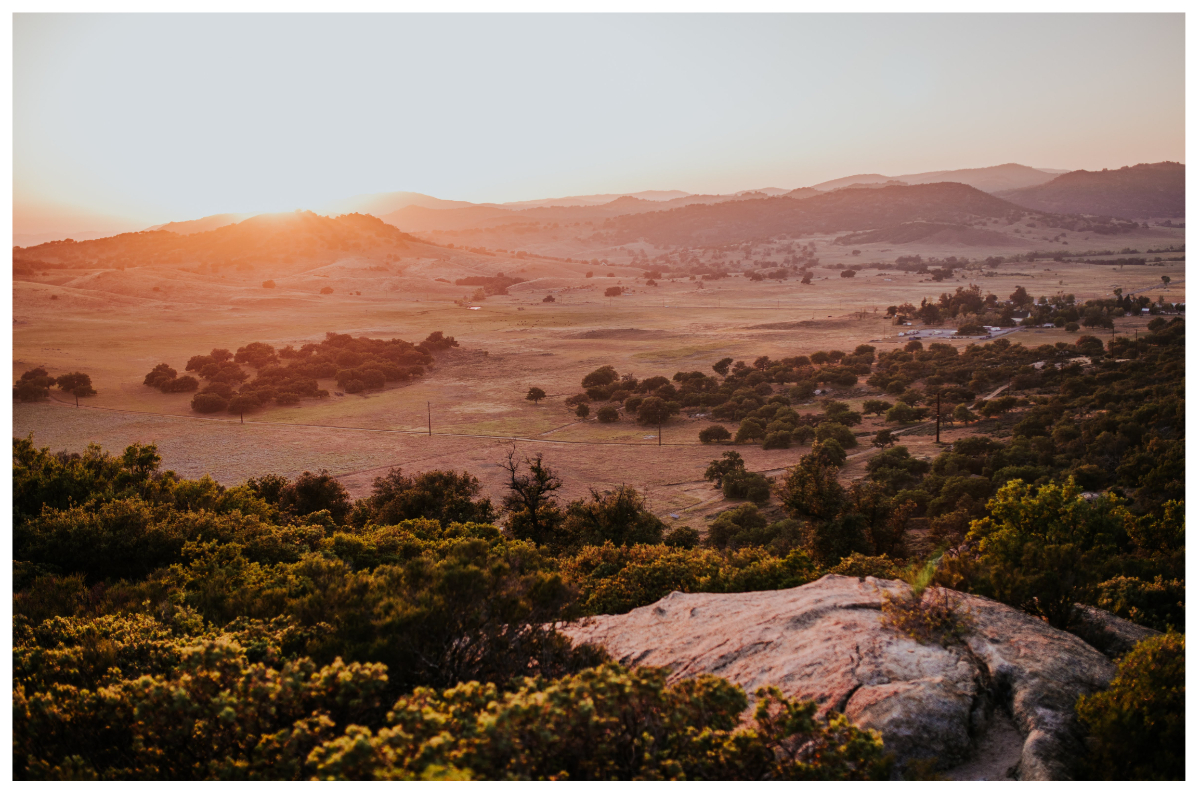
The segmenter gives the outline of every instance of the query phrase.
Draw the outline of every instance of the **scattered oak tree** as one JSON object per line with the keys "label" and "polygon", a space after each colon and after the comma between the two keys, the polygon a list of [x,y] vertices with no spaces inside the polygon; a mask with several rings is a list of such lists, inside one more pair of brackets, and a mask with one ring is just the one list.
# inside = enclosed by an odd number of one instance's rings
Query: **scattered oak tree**
{"label": "scattered oak tree", "polygon": [[58,388],[75,396],[77,407],[79,398],[98,394],[92,386],[90,377],[86,374],[81,372],[72,372],[59,376],[56,380]]}

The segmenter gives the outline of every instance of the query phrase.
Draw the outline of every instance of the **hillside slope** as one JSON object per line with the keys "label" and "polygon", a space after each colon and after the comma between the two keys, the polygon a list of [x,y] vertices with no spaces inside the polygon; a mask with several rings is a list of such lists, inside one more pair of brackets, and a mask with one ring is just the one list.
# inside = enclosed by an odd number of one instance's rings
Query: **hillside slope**
{"label": "hillside slope", "polygon": [[1009,163],[990,167],[938,171],[892,176],[873,174],[854,175],[815,185],[818,190],[828,191],[856,184],[883,184],[889,181],[897,181],[911,185],[946,182],[957,182],[991,193],[1044,184],[1053,179],[1056,173],[1038,169],[1015,163]]}
{"label": "hillside slope", "polygon": [[1185,165],[1175,162],[1160,162],[1092,172],[1082,170],[1064,174],[1043,185],[996,193],[1001,197],[1022,206],[1051,213],[1102,215],[1127,218],[1183,217],[1185,213]]}
{"label": "hillside slope", "polygon": [[259,215],[238,223],[187,235],[164,230],[145,231],[80,242],[51,242],[27,248],[14,248],[14,269],[25,263],[38,264],[42,267],[98,267],[121,268],[151,264],[277,262],[355,252],[381,247],[403,249],[416,239],[373,217],[355,214],[331,218],[306,211],[281,214]]}
{"label": "hillside slope", "polygon": [[712,245],[765,240],[775,237],[876,229],[917,221],[952,223],[963,223],[979,217],[998,217],[1025,211],[1015,205],[963,184],[940,183],[917,186],[893,186],[845,189],[800,199],[786,197],[746,200],[707,206],[693,206],[661,212],[618,217],[606,224],[605,229],[612,238],[625,241],[642,239],[655,244],[686,246]]}
{"label": "hillside slope", "polygon": [[166,231],[183,235],[187,235],[195,233],[200,233],[241,222],[253,216],[246,214],[227,213],[208,216],[197,219],[178,222],[171,222],[147,228],[148,231]]}

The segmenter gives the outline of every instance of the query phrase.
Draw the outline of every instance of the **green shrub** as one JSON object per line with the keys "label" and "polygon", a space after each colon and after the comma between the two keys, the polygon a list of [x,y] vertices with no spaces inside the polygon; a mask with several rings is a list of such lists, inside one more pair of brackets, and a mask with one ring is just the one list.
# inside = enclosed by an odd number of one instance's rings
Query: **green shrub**
{"label": "green shrub", "polygon": [[818,443],[828,440],[834,440],[845,449],[851,449],[857,446],[857,439],[851,430],[846,426],[840,423],[827,421],[820,424],[815,430],[815,439]]}
{"label": "green shrub", "polygon": [[784,430],[768,433],[764,439],[763,444],[763,449],[788,449],[791,444],[791,432]]}
{"label": "green shrub", "polygon": [[830,573],[852,577],[874,577],[886,579],[896,579],[900,577],[900,569],[892,559],[882,556],[870,556],[859,553],[853,553],[840,561],[830,569]]}
{"label": "green shrub", "polygon": [[972,523],[966,550],[943,559],[937,582],[956,589],[989,596],[1043,618],[1056,627],[1066,628],[1076,616],[1074,605],[1087,600],[1101,568],[1114,555],[1129,515],[1105,497],[1092,502],[1080,496],[1076,485],[1069,479],[1066,484],[1048,483],[1035,489],[1018,480],[1001,487],[986,506],[990,516]]}
{"label": "green shrub", "polygon": [[1163,631],[1171,630],[1182,633],[1185,626],[1185,591],[1184,582],[1178,579],[1166,580],[1160,575],[1152,581],[1120,576],[1098,584],[1096,606],[1141,625]]}
{"label": "green shrub", "polygon": [[192,398],[191,405],[192,409],[200,413],[218,413],[225,410],[228,405],[226,399],[215,393],[199,393]]}
{"label": "green shrub", "polygon": [[441,692],[422,690],[400,700],[387,717],[391,726],[376,731],[352,725],[341,738],[319,745],[309,758],[317,777],[328,779],[421,778],[628,780],[698,779],[721,780],[758,779],[842,779],[886,777],[890,765],[878,734],[859,730],[841,716],[818,722],[815,703],[796,703],[772,688],[761,689],[751,724],[739,727],[748,700],[740,688],[710,675],[666,685],[667,670],[606,665],[555,681],[528,680],[514,692],[502,693],[494,685],[467,684]]}
{"label": "green shrub", "polygon": [[846,455],[845,450],[839,442],[835,439],[829,438],[818,443],[813,447],[812,454],[824,462],[835,467],[840,467],[844,465],[846,460]]}
{"label": "green shrub", "polygon": [[729,431],[724,425],[713,425],[703,429],[699,433],[699,440],[703,443],[707,444],[712,443],[723,443],[728,441],[732,437]]}
{"label": "green shrub", "polygon": [[739,469],[726,474],[722,480],[722,488],[723,496],[727,499],[742,499],[759,504],[765,503],[769,500],[773,484],[771,479],[758,473]]}
{"label": "green shrub", "polygon": [[688,549],[692,548],[698,545],[700,541],[700,532],[688,526],[681,526],[672,529],[663,535],[663,544],[673,547]]}
{"label": "green shrub", "polygon": [[1143,641],[1118,662],[1117,676],[1105,691],[1078,699],[1076,706],[1079,719],[1087,731],[1087,754],[1084,760],[1082,777],[1094,780],[1183,780],[1185,776],[1185,638],[1179,634],[1168,634]]}

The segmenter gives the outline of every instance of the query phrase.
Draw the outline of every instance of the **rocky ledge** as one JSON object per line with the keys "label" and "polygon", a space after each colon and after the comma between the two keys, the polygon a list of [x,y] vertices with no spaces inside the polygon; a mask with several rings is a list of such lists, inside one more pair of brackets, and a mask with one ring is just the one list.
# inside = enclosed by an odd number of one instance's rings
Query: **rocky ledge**
{"label": "rocky ledge", "polygon": [[[960,644],[924,644],[884,624],[881,606],[885,593],[906,594],[909,586],[900,581],[827,575],[818,581],[788,590],[731,594],[671,594],[654,604],[620,615],[595,617],[563,630],[576,641],[603,645],[621,664],[670,667],[673,680],[711,672],[750,691],[773,684],[792,697],[816,701],[824,713],[841,712],[858,725],[880,731],[900,773],[909,761],[930,759],[948,777],[959,779],[1066,779],[1081,743],[1073,709],[1077,696],[1105,688],[1116,670],[1106,655],[1076,636],[1005,605],[978,597],[949,591],[968,624]],[[1092,628],[1118,625],[1125,640],[1155,634],[1097,611],[1090,616]]]}

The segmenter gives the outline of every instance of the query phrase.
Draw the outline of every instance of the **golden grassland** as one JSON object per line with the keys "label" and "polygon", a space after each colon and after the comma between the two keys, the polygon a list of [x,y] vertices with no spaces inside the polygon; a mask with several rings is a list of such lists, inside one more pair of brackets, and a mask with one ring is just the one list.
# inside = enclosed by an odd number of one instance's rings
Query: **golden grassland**
{"label": "golden grassland", "polygon": [[[700,445],[696,434],[712,420],[683,418],[663,427],[663,447],[657,447],[657,432],[626,420],[606,426],[577,418],[562,399],[577,392],[582,375],[606,363],[641,377],[709,368],[719,358],[783,357],[874,342],[882,351],[903,344],[883,310],[889,305],[931,299],[972,282],[1004,298],[1021,284],[1034,296],[1072,291],[1079,300],[1110,295],[1113,286],[1183,303],[1183,262],[1119,268],[1047,261],[1002,264],[990,278],[967,272],[964,278],[936,283],[910,273],[865,271],[850,280],[819,266],[810,287],[797,281],[661,280],[651,288],[631,266],[601,268],[534,259],[482,261],[456,250],[429,247],[422,254],[380,270],[370,257],[358,256],[280,277],[274,290],[260,288],[270,268],[205,275],[166,267],[140,267],[123,271],[63,270],[14,283],[13,373],[43,365],[52,375],[79,369],[90,374],[99,393],[81,404],[55,391],[52,402],[14,405],[13,433],[54,449],[80,450],[91,441],[116,451],[136,440],[158,444],[166,467],[192,478],[207,474],[228,485],[268,471],[293,476],[306,469],[329,469],[358,497],[370,491],[371,480],[390,468],[466,470],[478,476],[493,497],[502,493],[499,461],[511,438],[522,453],[542,452],[564,479],[564,499],[627,482],[645,490],[654,512],[697,524],[726,505],[702,478],[706,463],[727,448]],[[457,338],[462,347],[442,357],[425,379],[366,395],[302,401],[297,407],[270,406],[247,416],[245,425],[229,415],[203,416],[190,411],[190,394],[166,395],[142,384],[145,373],[162,361],[181,371],[189,356],[260,340],[278,347],[322,339],[327,331],[418,342],[435,329]],[[464,307],[453,302],[474,289],[435,280],[496,273],[497,268],[537,280]],[[749,444],[739,448],[751,469],[781,471],[808,448],[767,451]],[[1031,346],[1076,338],[1059,328],[1016,332],[1011,338]],[[865,445],[853,452],[843,475],[857,478],[871,449]],[[928,434],[902,441],[920,455],[937,452]],[[523,398],[534,384],[550,395],[537,406]],[[621,283],[629,293],[607,300],[602,290]],[[1120,320],[1119,330],[1145,326],[1145,317]],[[613,272],[621,277],[584,277],[585,270]],[[333,285],[334,295],[318,295],[319,285]],[[435,436],[425,436],[428,407]],[[1160,288],[1163,273],[1174,278],[1168,289]],[[904,251],[890,245],[889,261]],[[1072,241],[1071,248],[1101,245]]]}

